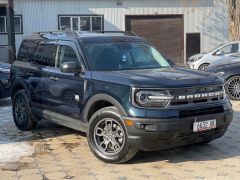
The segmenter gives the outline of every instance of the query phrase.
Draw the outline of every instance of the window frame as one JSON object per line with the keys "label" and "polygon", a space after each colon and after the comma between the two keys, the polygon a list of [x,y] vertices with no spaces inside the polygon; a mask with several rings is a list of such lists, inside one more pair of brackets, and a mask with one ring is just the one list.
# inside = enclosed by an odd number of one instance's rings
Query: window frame
{"label": "window frame", "polygon": [[[90,17],[90,30],[88,31],[104,31],[104,15],[102,14],[59,14],[58,17],[58,30],[62,30],[60,29],[61,25],[60,18],[63,17],[69,17],[70,19],[70,25],[71,31],[73,31],[73,27],[72,18],[78,18],[78,28],[79,30],[77,31],[81,31],[81,23],[80,18],[83,17]],[[92,30],[92,18],[95,17],[101,17],[101,30]]]}
{"label": "window frame", "polygon": [[82,58],[82,53],[80,53],[78,47],[75,43],[76,42],[63,40],[59,40],[56,42],[57,48],[55,60],[55,64],[54,68],[60,70],[60,66],[59,68],[57,67],[58,55],[60,47],[61,46],[67,46],[73,49],[73,50],[76,55],[79,62],[81,66],[83,71],[87,70],[86,69],[83,57]]}
{"label": "window frame", "polygon": [[74,53],[76,57],[76,62],[74,63],[78,63],[82,66],[81,60],[80,60],[78,55],[74,49],[75,48],[70,47],[72,46],[59,44],[58,43],[57,48],[56,54],[54,67],[57,69],[60,69],[62,64],[60,64],[60,56],[58,56],[62,54],[61,53],[62,47],[66,47],[71,48],[71,49]]}
{"label": "window frame", "polygon": [[[23,19],[22,15],[18,14],[14,15],[14,18],[17,17],[21,18],[20,19],[20,32],[14,32],[14,34],[23,34],[23,20],[21,19]],[[5,34],[3,35],[8,34],[7,27],[7,16],[0,16],[0,17],[4,17],[5,21],[5,32],[0,32],[0,35]]]}

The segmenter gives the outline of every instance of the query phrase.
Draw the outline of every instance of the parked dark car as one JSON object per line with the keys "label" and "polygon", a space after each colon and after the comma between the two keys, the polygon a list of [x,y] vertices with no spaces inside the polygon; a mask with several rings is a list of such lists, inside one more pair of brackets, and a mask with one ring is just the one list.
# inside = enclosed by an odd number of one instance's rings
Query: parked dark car
{"label": "parked dark car", "polygon": [[235,100],[240,100],[240,61],[235,61],[237,62],[232,61],[234,62],[228,62],[220,64],[213,66],[208,67],[206,70],[206,71],[215,73],[222,77],[226,82],[225,84],[225,88],[226,92],[230,99]]}
{"label": "parked dark car", "polygon": [[10,77],[10,69],[11,65],[6,63],[1,63],[0,61],[0,99],[1,99],[5,98],[10,97],[9,81]]}
{"label": "parked dark car", "polygon": [[88,32],[51,32],[47,33],[36,33],[25,38],[22,43],[17,58],[11,69],[11,83],[12,87],[11,96],[13,103],[13,115],[16,126],[22,130],[32,130],[40,120],[45,119],[87,133],[87,137],[90,148],[95,155],[102,160],[114,163],[120,163],[128,161],[140,150],[147,151],[160,150],[192,144],[207,143],[224,135],[232,119],[233,113],[231,104],[225,94],[223,86],[224,80],[210,73],[194,71],[176,67],[171,67],[166,59],[152,46],[144,39],[126,32],[117,33],[109,32],[92,33]]}

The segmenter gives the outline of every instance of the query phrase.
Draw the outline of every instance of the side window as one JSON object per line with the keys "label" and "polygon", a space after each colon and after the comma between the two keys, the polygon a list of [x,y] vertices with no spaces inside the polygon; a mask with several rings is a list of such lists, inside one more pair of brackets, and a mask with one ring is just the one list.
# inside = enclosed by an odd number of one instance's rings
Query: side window
{"label": "side window", "polygon": [[219,50],[219,52],[223,52],[225,54],[237,53],[239,48],[239,44],[237,43],[229,45],[228,45]]}
{"label": "side window", "polygon": [[33,59],[34,52],[36,49],[38,42],[36,41],[24,40],[21,45],[18,53],[17,60],[20,61],[28,62],[31,61],[32,57]]}
{"label": "side window", "polygon": [[58,49],[57,60],[56,64],[56,68],[60,68],[61,65],[66,62],[74,62],[78,64],[80,64],[80,61],[79,61],[77,56],[74,50],[69,46],[64,45],[60,45]]}
{"label": "side window", "polygon": [[40,44],[37,48],[35,53],[34,56],[34,64],[45,66],[54,67],[55,63],[56,51],[56,45],[50,44]]}

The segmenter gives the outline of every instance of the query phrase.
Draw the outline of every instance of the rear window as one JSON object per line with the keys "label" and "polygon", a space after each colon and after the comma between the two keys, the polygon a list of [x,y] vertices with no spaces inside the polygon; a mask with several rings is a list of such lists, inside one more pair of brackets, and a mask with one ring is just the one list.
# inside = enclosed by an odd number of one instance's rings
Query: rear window
{"label": "rear window", "polygon": [[20,61],[28,62],[32,60],[31,59],[33,58],[33,55],[36,49],[37,45],[39,41],[33,40],[24,40],[21,45],[18,53],[17,60]]}

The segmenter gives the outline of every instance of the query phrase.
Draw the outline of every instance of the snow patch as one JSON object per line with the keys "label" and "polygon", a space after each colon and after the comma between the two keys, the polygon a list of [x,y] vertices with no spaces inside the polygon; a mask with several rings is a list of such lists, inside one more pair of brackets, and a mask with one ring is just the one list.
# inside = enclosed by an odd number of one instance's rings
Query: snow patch
{"label": "snow patch", "polygon": [[27,156],[31,156],[34,152],[34,147],[30,146],[28,143],[24,143],[20,142],[22,143],[14,143],[4,144],[0,144],[0,164],[10,163],[15,162],[19,160],[23,157]]}

